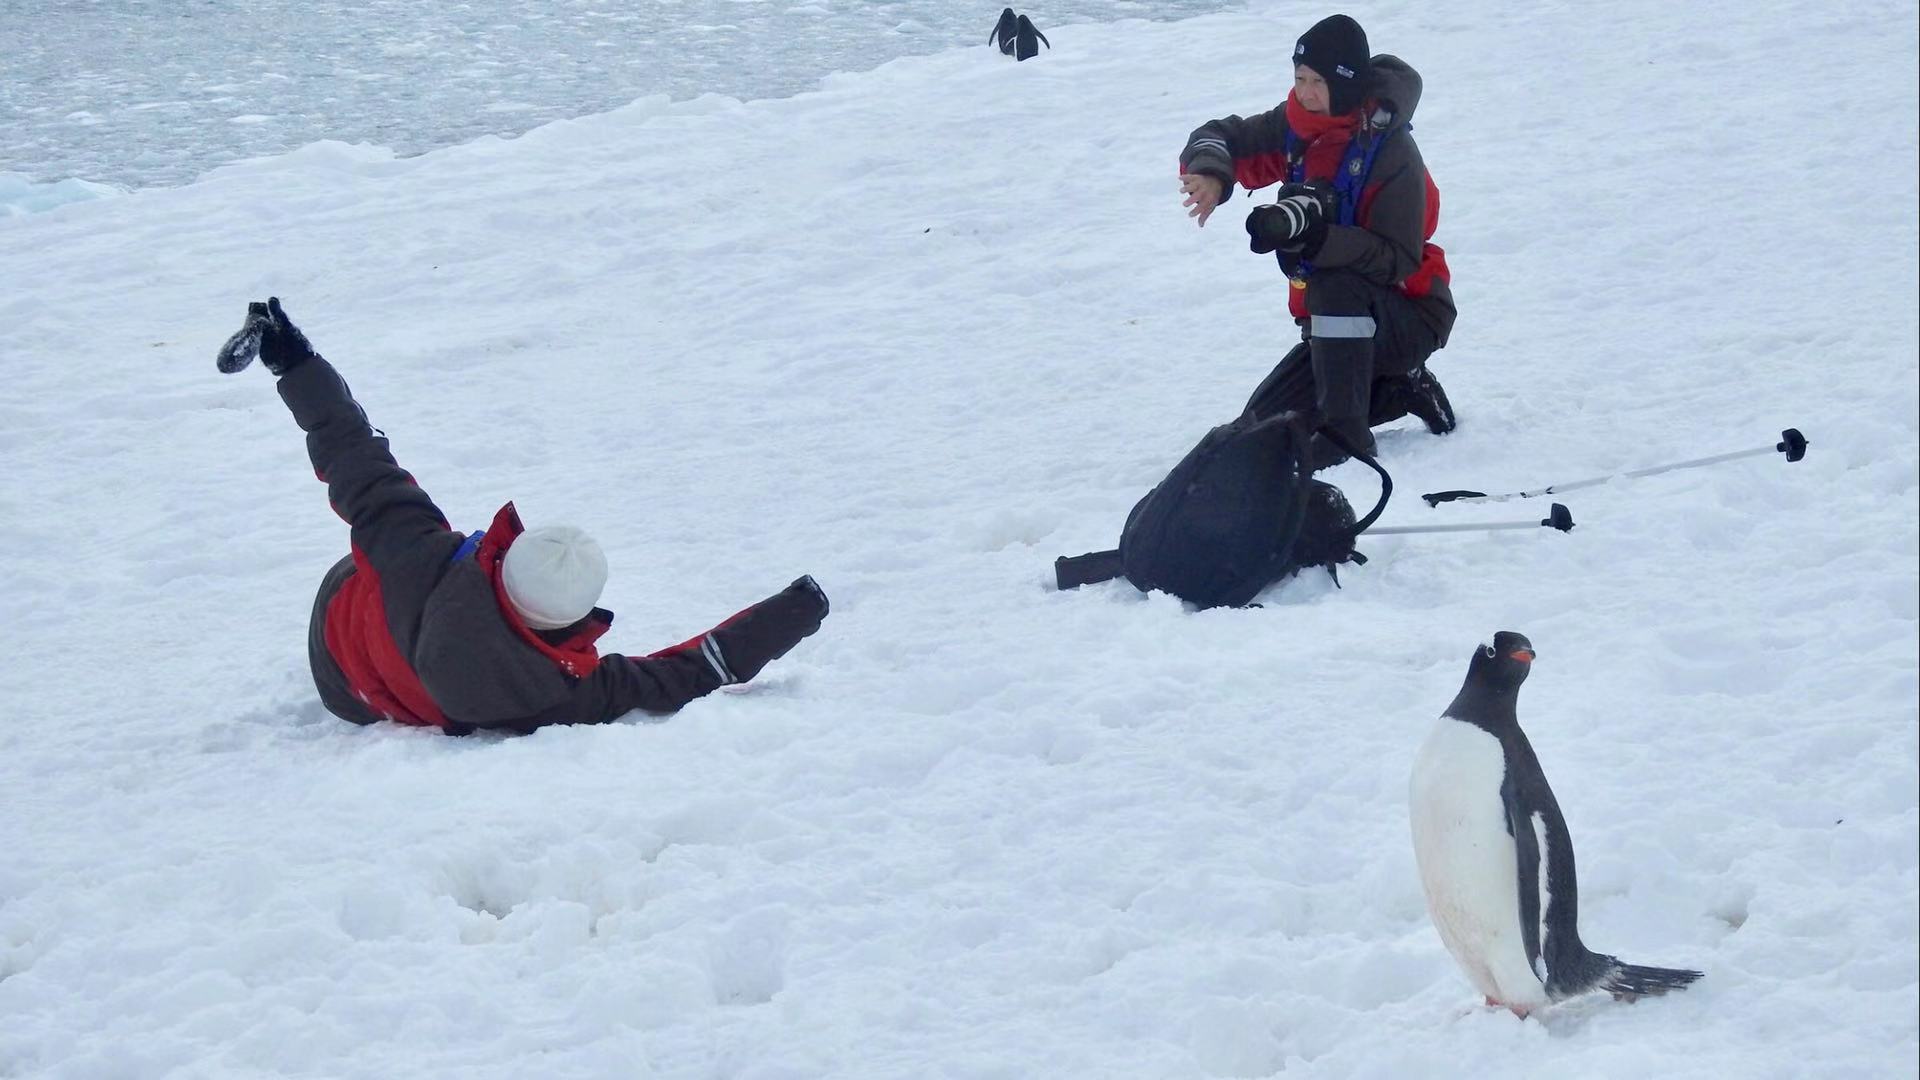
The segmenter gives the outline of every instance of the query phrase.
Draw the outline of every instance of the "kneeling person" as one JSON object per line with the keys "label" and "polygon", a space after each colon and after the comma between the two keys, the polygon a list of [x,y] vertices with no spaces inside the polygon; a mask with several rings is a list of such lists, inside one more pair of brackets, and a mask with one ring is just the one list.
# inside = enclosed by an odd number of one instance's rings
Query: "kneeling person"
{"label": "kneeling person", "polygon": [[[1439,198],[1409,127],[1423,87],[1419,74],[1395,56],[1370,56],[1364,29],[1346,15],[1333,15],[1309,28],[1293,49],[1294,87],[1284,104],[1264,113],[1213,120],[1194,130],[1180,157],[1186,204],[1202,225],[1238,182],[1250,190],[1280,182],[1277,201],[1255,208],[1245,221],[1253,252],[1274,254],[1290,279],[1289,308],[1307,340],[1285,358],[1248,405],[1258,416],[1312,408],[1356,446],[1371,451],[1373,426],[1413,412],[1436,434],[1453,429],[1452,409],[1425,361],[1446,342],[1456,315],[1443,251],[1431,241],[1438,222]],[[1316,468],[1344,459],[1344,453],[1317,438],[1308,454]]]}
{"label": "kneeling person", "polygon": [[385,436],[373,430],[341,377],[289,320],[276,299],[250,306],[248,323],[221,352],[220,370],[240,371],[256,354],[278,379],[278,392],[307,436],[308,453],[337,513],[351,525],[352,551],[323,578],[309,622],[309,659],[319,696],[331,713],[359,725],[384,720],[466,734],[480,728],[527,732],[546,725],[605,722],[634,710],[666,714],[729,683],[745,682],[817,630],[828,611],[828,599],[809,576],[688,641],[643,657],[598,654],[595,642],[609,627],[613,614],[596,606],[608,573],[604,554],[588,534],[566,525],[524,529],[511,502],[500,508],[488,529],[465,536],[452,530],[440,510],[392,456]]}

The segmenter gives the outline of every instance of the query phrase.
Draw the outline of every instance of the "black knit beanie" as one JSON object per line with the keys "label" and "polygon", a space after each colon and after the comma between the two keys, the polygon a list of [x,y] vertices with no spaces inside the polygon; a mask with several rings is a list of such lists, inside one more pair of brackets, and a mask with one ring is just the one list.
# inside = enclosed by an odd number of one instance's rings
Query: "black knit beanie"
{"label": "black knit beanie", "polygon": [[1326,81],[1330,90],[1330,110],[1333,115],[1342,115],[1358,107],[1363,99],[1369,79],[1369,48],[1365,32],[1355,20],[1344,14],[1336,14],[1319,21],[1297,40],[1293,55],[1293,64],[1308,66]]}

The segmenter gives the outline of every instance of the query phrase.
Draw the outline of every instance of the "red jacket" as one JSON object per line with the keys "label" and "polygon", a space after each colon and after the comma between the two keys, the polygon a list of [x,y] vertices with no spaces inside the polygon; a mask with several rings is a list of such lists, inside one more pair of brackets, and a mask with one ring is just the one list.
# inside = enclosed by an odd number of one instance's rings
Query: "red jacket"
{"label": "red jacket", "polygon": [[[1372,58],[1372,85],[1361,115],[1371,117],[1384,108],[1385,126],[1357,133],[1356,138],[1382,140],[1357,206],[1354,225],[1329,224],[1319,248],[1309,260],[1315,270],[1347,270],[1407,295],[1444,345],[1456,314],[1443,250],[1431,242],[1439,220],[1439,193],[1408,130],[1423,87],[1417,72],[1396,57],[1383,55]],[[1211,176],[1223,183],[1222,204],[1232,195],[1236,183],[1251,190],[1288,180],[1295,161],[1289,157],[1289,144],[1304,155],[1307,180],[1324,181],[1339,163],[1345,142],[1324,139],[1309,149],[1304,139],[1292,139],[1286,104],[1249,117],[1230,116],[1204,124],[1191,134],[1179,161],[1183,172]],[[1298,320],[1306,318],[1304,288],[1292,288],[1289,309]]]}
{"label": "red jacket", "polygon": [[612,612],[597,608],[564,638],[531,630],[506,601],[500,573],[501,558],[523,528],[511,503],[501,508],[485,533],[469,538],[451,530],[441,512],[392,457],[385,437],[375,432],[330,364],[316,356],[292,368],[279,381],[280,394],[307,435],[309,454],[336,511],[351,525],[352,554],[335,566],[321,585],[309,634],[310,661],[323,702],[336,714],[359,724],[385,720],[464,733],[480,727],[525,731],[549,724],[601,722],[637,710],[665,714],[729,682],[744,681],[817,629],[826,612],[825,599],[807,578],[680,645],[646,657],[600,656],[595,643],[612,623]]}
{"label": "red jacket", "polygon": [[[355,698],[383,719],[406,724],[448,727],[448,719],[407,658],[403,656],[388,625],[379,575],[365,552],[356,545],[350,557],[354,568],[325,603],[322,639]],[[495,604],[494,611],[524,646],[567,675],[577,679],[591,675],[601,662],[595,643],[611,625],[611,612],[597,608],[566,638],[553,644],[528,627],[506,599],[499,566],[505,550],[525,530],[511,501],[498,511],[491,525],[465,555],[482,571]]]}

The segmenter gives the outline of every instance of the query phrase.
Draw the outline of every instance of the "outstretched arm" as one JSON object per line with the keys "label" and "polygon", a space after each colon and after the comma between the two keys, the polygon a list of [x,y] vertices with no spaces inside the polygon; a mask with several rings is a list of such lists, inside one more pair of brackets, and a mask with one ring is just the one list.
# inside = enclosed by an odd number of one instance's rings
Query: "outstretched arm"
{"label": "outstretched arm", "polygon": [[647,657],[609,656],[579,685],[563,722],[594,723],[610,721],[635,710],[659,716],[670,714],[728,683],[721,673],[700,651],[696,650],[663,656]]}
{"label": "outstretched arm", "polygon": [[[1231,197],[1236,182],[1251,190],[1286,180],[1286,157],[1287,125],[1284,106],[1248,117],[1232,115],[1205,123],[1193,131],[1179,158],[1184,189],[1191,197],[1200,186],[1190,178],[1206,178],[1218,192],[1210,204],[1197,208],[1193,215],[1205,220],[1215,205]],[[1202,189],[1202,197],[1213,192]]]}
{"label": "outstretched arm", "polygon": [[635,710],[658,714],[670,713],[724,685],[751,681],[770,662],[787,654],[799,641],[816,632],[830,609],[826,596],[811,577],[806,575],[774,595],[734,615],[710,631],[646,657],[611,656],[603,660],[592,675],[581,681],[563,713],[540,719],[539,723],[591,723],[608,721]]}
{"label": "outstretched arm", "polygon": [[350,525],[352,543],[377,572],[388,590],[405,581],[425,592],[439,577],[431,569],[444,566],[460,542],[441,512],[408,472],[398,466],[383,434],[375,431],[335,368],[313,350],[304,335],[287,319],[276,298],[268,303],[272,319],[261,335],[260,358],[279,377],[278,392],[307,438],[309,456],[318,477],[328,485],[329,500],[338,514]]}

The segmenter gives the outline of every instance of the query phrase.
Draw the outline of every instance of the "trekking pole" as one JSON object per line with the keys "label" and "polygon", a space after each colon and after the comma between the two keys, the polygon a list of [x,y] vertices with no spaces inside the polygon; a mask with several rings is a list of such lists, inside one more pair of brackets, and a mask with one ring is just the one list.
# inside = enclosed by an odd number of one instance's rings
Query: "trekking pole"
{"label": "trekking pole", "polygon": [[1783,431],[1781,441],[1769,446],[1656,466],[1568,483],[1551,485],[1537,489],[1490,495],[1479,491],[1456,490],[1423,494],[1422,499],[1432,508],[1444,502],[1498,502],[1542,496],[1603,484],[1618,478],[1640,478],[1667,472],[1716,464],[1743,458],[1778,453],[1783,454],[1788,462],[1798,462],[1804,457],[1809,443],[1797,429],[1790,428]]}
{"label": "trekking pole", "polygon": [[1575,527],[1569,511],[1565,504],[1553,503],[1548,518],[1537,520],[1433,526],[1395,526],[1371,528],[1364,535],[1409,534],[1459,532],[1479,532],[1529,529],[1545,527],[1565,533]]}

